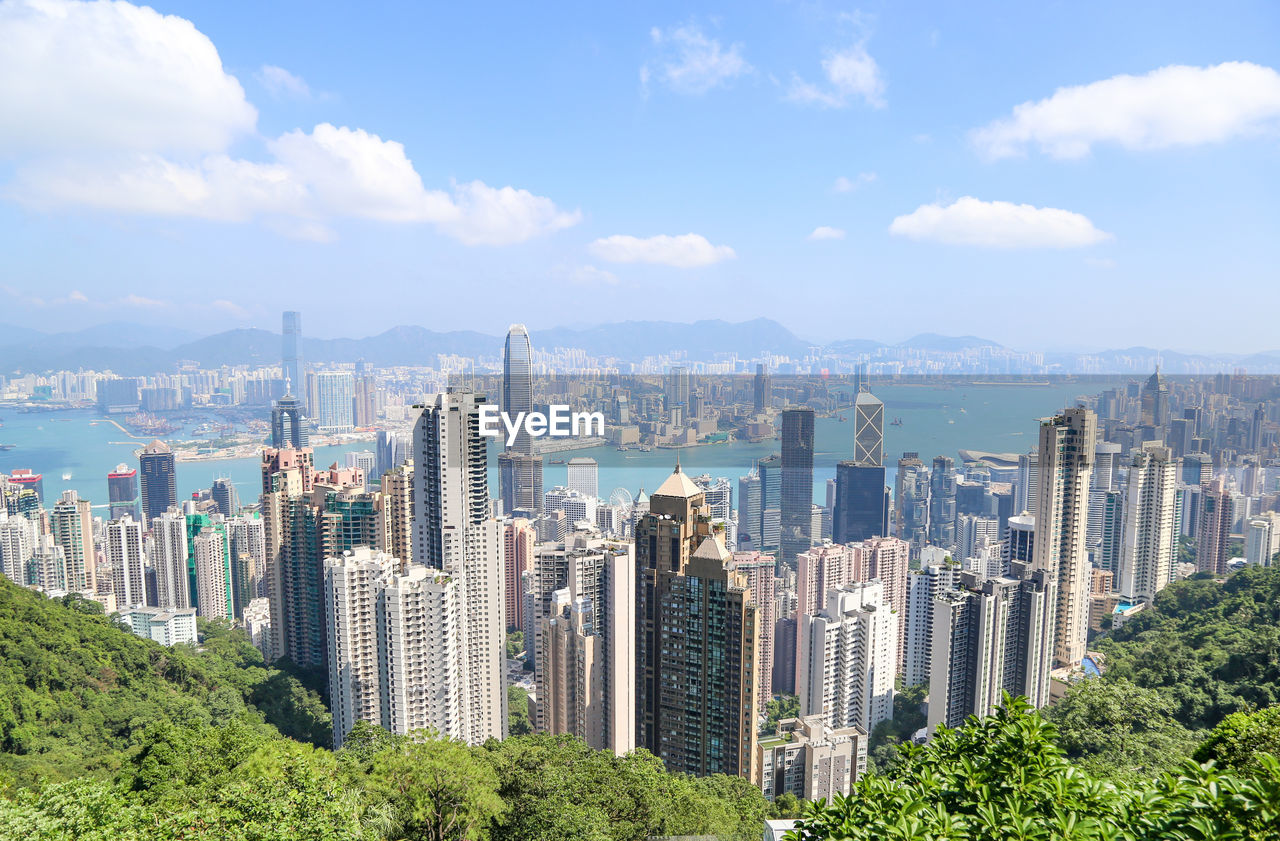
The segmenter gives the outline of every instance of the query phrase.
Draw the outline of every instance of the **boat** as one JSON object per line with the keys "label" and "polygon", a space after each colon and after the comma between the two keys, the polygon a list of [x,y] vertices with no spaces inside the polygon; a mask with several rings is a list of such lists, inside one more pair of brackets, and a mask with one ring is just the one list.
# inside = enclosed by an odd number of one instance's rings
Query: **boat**
{"label": "boat", "polygon": [[562,464],[566,463],[564,459],[553,459],[548,463],[555,465]]}
{"label": "boat", "polygon": [[616,447],[616,451],[621,452],[625,452],[629,450],[629,446],[624,445]]}
{"label": "boat", "polygon": [[16,445],[12,444],[0,444],[0,451],[9,451],[15,449]]}
{"label": "boat", "polygon": [[897,427],[903,425],[903,421],[901,417],[895,417],[889,425]]}
{"label": "boat", "polygon": [[72,472],[64,472],[62,475],[62,481],[70,481],[72,478]]}

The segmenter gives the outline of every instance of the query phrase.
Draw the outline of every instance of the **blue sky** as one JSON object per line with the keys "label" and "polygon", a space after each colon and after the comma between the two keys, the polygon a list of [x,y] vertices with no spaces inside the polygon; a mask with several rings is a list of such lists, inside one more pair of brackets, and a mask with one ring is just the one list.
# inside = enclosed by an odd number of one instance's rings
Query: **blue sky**
{"label": "blue sky", "polygon": [[774,317],[804,337],[899,340],[921,331],[980,334],[1019,349],[1151,346],[1180,350],[1250,351],[1274,348],[1280,237],[1280,7],[1273,3],[485,4],[216,3],[157,3],[154,14],[128,5],[0,0],[0,69],[0,176],[0,321],[51,330],[117,320],[174,324],[205,332],[245,325],[277,328],[280,309],[300,308],[313,335],[367,335],[401,323],[498,333],[515,320],[537,327],[624,320]]}

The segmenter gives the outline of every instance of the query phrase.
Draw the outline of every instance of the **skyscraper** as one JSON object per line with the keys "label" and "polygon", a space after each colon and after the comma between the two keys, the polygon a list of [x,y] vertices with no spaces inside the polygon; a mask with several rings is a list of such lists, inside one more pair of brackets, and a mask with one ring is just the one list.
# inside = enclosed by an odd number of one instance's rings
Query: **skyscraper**
{"label": "skyscraper", "polygon": [[954,468],[954,461],[949,457],[937,456],[933,459],[930,479],[928,532],[930,543],[948,550],[955,546],[955,520],[957,512],[957,480]]}
{"label": "skyscraper", "polygon": [[773,556],[753,551],[733,553],[730,568],[744,575],[753,601],[758,610],[757,624],[759,641],[759,675],[757,683],[759,709],[763,709],[773,697],[772,679],[774,656],[776,561]]}
{"label": "skyscraper", "polygon": [[[287,447],[298,450],[309,447],[309,432],[304,404],[289,391],[272,406],[271,423],[271,447],[278,449]],[[299,388],[295,381],[293,389]]]}
{"label": "skyscraper", "polygon": [[760,529],[762,516],[761,497],[761,482],[758,473],[754,470],[746,476],[740,477],[738,483],[738,523],[737,550],[756,549],[761,545]]}
{"label": "skyscraper", "polygon": [[857,394],[854,406],[855,436],[854,460],[859,466],[883,467],[884,445],[884,404],[868,392],[864,391]]}
{"label": "skyscraper", "polygon": [[782,461],[780,455],[774,454],[757,461],[757,470],[760,481],[760,524],[754,529],[759,538],[753,548],[763,551],[778,551],[780,547],[781,519],[781,491]]}
{"label": "skyscraper", "polygon": [[225,517],[233,517],[237,515],[240,507],[238,494],[231,479],[226,477],[214,478],[211,490],[211,496],[219,512]]}
{"label": "skyscraper", "polygon": [[1150,602],[1172,580],[1174,567],[1175,535],[1175,496],[1177,463],[1169,448],[1154,442],[1146,442],[1140,450],[1134,452],[1129,473],[1117,590],[1129,602]]}
{"label": "skyscraper", "polygon": [[812,615],[798,617],[797,691],[802,716],[818,715],[832,728],[856,726],[870,733],[878,723],[892,718],[895,679],[898,669],[898,617],[886,604],[881,581],[874,580],[849,583],[826,592],[824,608]]}
{"label": "skyscraper", "polygon": [[234,601],[230,549],[225,529],[217,526],[204,526],[192,539],[191,544],[196,574],[198,616],[208,619],[234,619],[233,605]]}
{"label": "skyscraper", "polygon": [[169,609],[185,609],[192,606],[188,569],[188,548],[185,515],[176,509],[164,513],[150,522],[147,540],[147,557],[156,573],[157,607]]}
{"label": "skyscraper", "polygon": [[762,363],[757,363],[753,384],[753,410],[756,415],[763,414],[772,403],[772,383],[766,366]]}
{"label": "skyscraper", "polygon": [[833,513],[833,542],[844,543],[865,540],[873,537],[887,536],[889,531],[889,494],[885,481],[885,468],[881,466],[861,465],[853,461],[838,462],[836,469],[836,507]]}
{"label": "skyscraper", "polygon": [[137,471],[124,464],[118,464],[116,469],[108,474],[109,514],[110,519],[115,520],[128,515],[139,521],[141,517]]}
{"label": "skyscraper", "polygon": [[780,509],[780,561],[794,569],[797,554],[808,550],[813,545],[812,524],[814,431],[814,412],[810,409],[785,409],[782,414],[781,504]]}
{"label": "skyscraper", "polygon": [[[302,320],[301,313],[296,311],[284,311],[282,317],[282,367],[288,390],[292,390],[296,394],[305,393],[304,367],[301,350],[302,328]],[[295,448],[306,446],[303,442]],[[283,443],[273,443],[278,448]]]}
{"label": "skyscraper", "polygon": [[354,430],[354,387],[352,374],[348,371],[319,372],[316,377],[317,383],[318,407],[314,413],[319,431],[323,433],[344,433]]}
{"label": "skyscraper", "polygon": [[1010,577],[982,579],[970,572],[960,573],[960,588],[942,591],[934,601],[928,727],[931,734],[940,726],[959,727],[969,715],[988,716],[1002,701],[1002,692],[1025,697],[1037,708],[1045,706],[1049,700],[1056,581],[1051,571],[1014,563]]}
{"label": "skyscraper", "polygon": [[1200,515],[1197,531],[1197,551],[1196,560],[1198,571],[1220,576],[1226,575],[1228,571],[1230,536],[1231,528],[1234,521],[1234,500],[1222,477],[1218,477],[1202,486]]}
{"label": "skyscraper", "polygon": [[[504,568],[506,611],[506,622],[508,630],[520,630],[524,628],[524,591],[523,582],[525,574],[533,567],[533,555],[536,533],[529,520],[522,518],[512,518],[504,522]],[[533,639],[526,639],[526,645],[532,645]]]}
{"label": "skyscraper", "polygon": [[158,439],[153,441],[144,448],[139,456],[140,468],[140,485],[143,514],[147,525],[177,503],[175,457],[168,445]]}
{"label": "skyscraper", "polygon": [[907,452],[899,459],[896,477],[896,492],[894,498],[897,536],[910,544],[914,552],[918,552],[926,543],[928,538],[929,482],[928,470],[916,452]]}
{"label": "skyscraper", "polygon": [[933,616],[935,602],[942,593],[955,588],[958,583],[961,570],[958,563],[925,564],[918,570],[911,571],[908,576],[908,604],[906,616],[906,629],[905,660],[902,668],[905,686],[911,687],[929,682],[931,671]]}
{"label": "skyscraper", "polygon": [[94,543],[90,502],[80,498],[75,490],[68,490],[63,493],[51,512],[50,525],[53,538],[65,557],[65,587],[68,591],[84,593],[96,592],[96,565],[94,559]]}
{"label": "skyscraper", "polygon": [[491,516],[487,477],[486,440],[479,433],[479,413],[484,397],[466,389],[452,389],[437,396],[433,405],[422,405],[414,427],[414,561],[447,573],[460,582],[461,623],[460,638],[463,678],[464,740],[474,745],[506,734],[507,708],[504,678],[505,654],[504,536],[502,522]]}
{"label": "skyscraper", "polygon": [[[508,515],[518,510],[534,513],[542,511],[543,463],[527,431],[522,425],[511,444],[506,449],[500,464],[500,498],[503,502],[503,513]],[[533,410],[532,348],[528,330],[521,324],[514,324],[509,328],[504,347],[502,409],[511,419]]]}
{"label": "skyscraper", "polygon": [[677,468],[649,499],[649,511],[636,524],[636,743],[662,759],[669,770],[702,776],[719,773],[749,777],[755,759],[758,673],[758,613],[743,575],[728,569],[729,553],[712,534],[703,492]]}
{"label": "skyscraper", "polygon": [[1049,571],[1055,578],[1057,585],[1054,634],[1054,661],[1056,666],[1077,666],[1082,661],[1087,640],[1089,599],[1089,568],[1087,538],[1088,503],[1096,441],[1096,415],[1088,409],[1072,408],[1041,422],[1038,455],[1038,485],[1033,567]]}
{"label": "skyscraper", "polygon": [[599,466],[595,459],[587,457],[574,457],[569,460],[567,466],[567,487],[571,490],[575,490],[585,496],[599,498],[598,478]]}
{"label": "skyscraper", "polygon": [[142,524],[126,513],[122,518],[109,522],[106,527],[106,555],[112,570],[112,591],[116,599],[117,607],[121,609],[137,605],[147,605],[145,562]]}

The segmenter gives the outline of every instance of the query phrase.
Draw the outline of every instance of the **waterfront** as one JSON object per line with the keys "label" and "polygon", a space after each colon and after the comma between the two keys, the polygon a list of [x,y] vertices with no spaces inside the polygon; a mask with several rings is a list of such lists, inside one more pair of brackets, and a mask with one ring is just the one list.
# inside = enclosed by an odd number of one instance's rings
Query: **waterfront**
{"label": "waterfront", "polygon": [[[1027,452],[1035,446],[1038,420],[1106,386],[1095,380],[1058,382],[1013,388],[997,385],[962,386],[882,385],[874,393],[886,403],[885,454],[888,484],[893,485],[894,465],[903,451],[917,451],[926,462],[939,454],[958,459],[959,448],[1004,452]],[[130,438],[93,409],[23,414],[0,407],[0,444],[12,444],[15,448],[0,452],[0,471],[28,468],[43,474],[47,505],[64,489],[73,488],[104,510],[107,500],[106,475],[120,463],[137,467],[135,452],[149,440]],[[636,495],[641,488],[651,493],[670,473],[678,453],[669,449],[619,451],[610,445],[546,455],[544,488],[566,483],[567,465],[549,462],[587,455],[599,461],[599,489],[603,498],[619,486]],[[691,447],[678,452],[685,473],[728,477],[735,482],[758,459],[779,451],[777,439],[754,443],[742,441]],[[256,457],[178,462],[177,481],[180,499],[211,485],[214,478],[229,476],[246,504],[258,496],[260,460]],[[824,502],[826,480],[834,476],[836,462],[853,456],[853,421],[821,416],[815,423],[814,501]],[[316,448],[315,464],[322,467],[342,461],[346,452],[373,448],[372,441]],[[499,447],[491,443],[489,480],[493,494],[497,494]],[[192,438],[185,427],[168,436],[168,441]],[[894,418],[902,418],[901,426],[890,425]]]}

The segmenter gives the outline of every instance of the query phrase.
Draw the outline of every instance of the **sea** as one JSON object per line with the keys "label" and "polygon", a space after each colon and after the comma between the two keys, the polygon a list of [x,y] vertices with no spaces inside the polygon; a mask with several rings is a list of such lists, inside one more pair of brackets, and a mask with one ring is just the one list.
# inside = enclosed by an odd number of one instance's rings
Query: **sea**
{"label": "sea", "polygon": [[[1022,454],[1035,448],[1039,421],[1109,386],[1096,380],[1055,380],[1036,385],[882,384],[873,391],[885,404],[885,458],[888,484],[892,487],[896,461],[903,452],[915,452],[927,462],[939,454],[957,459],[959,449]],[[107,509],[107,474],[123,463],[137,468],[137,452],[150,438],[131,438],[93,409],[24,413],[0,405],[0,444],[14,445],[0,452],[0,470],[7,473],[22,467],[43,474],[46,505],[51,505],[63,490],[74,489],[98,508]],[[670,449],[639,450],[604,446],[544,455],[544,489],[567,483],[566,460],[578,456],[592,457],[599,463],[599,492],[607,500],[617,488],[637,497],[641,490],[652,492],[672,472],[678,453]],[[678,454],[682,470],[692,476],[707,474],[735,481],[750,470],[756,461],[779,451],[778,439],[757,442],[738,441],[682,448]],[[177,486],[180,500],[209,487],[215,478],[231,478],[245,504],[256,499],[261,482],[258,458],[241,458],[177,463]],[[814,501],[825,505],[827,480],[834,478],[836,462],[853,457],[853,421],[851,410],[838,416],[815,419]],[[372,441],[316,448],[315,461],[318,468],[344,462],[346,452],[374,449]],[[502,447],[495,440],[489,448],[491,494],[498,495],[497,456]],[[165,437],[172,440],[191,440],[192,428],[184,427]]]}

